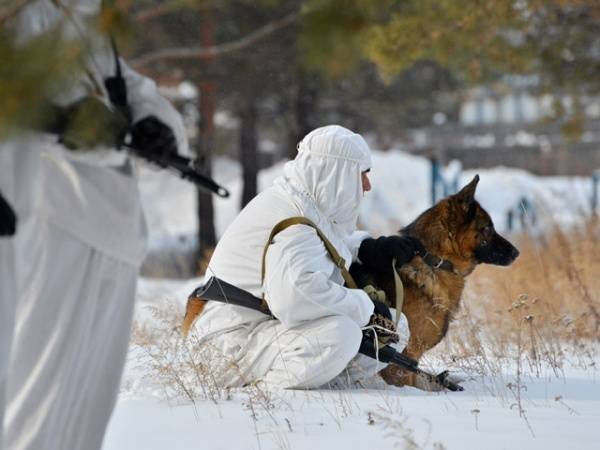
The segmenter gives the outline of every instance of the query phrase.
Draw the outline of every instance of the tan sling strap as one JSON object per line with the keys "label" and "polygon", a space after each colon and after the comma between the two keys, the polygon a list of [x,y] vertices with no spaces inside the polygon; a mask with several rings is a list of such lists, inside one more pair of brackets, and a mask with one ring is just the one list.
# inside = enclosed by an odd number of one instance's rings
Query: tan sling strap
{"label": "tan sling strap", "polygon": [[267,250],[273,239],[278,233],[293,225],[306,225],[314,228],[325,246],[330,257],[334,263],[341,271],[342,276],[348,288],[357,289],[357,285],[348,271],[345,266],[345,261],[339,254],[333,245],[315,224],[310,220],[301,216],[295,216],[283,220],[277,223],[273,228],[264,249],[262,257],[261,278],[261,284],[264,284],[265,272],[266,271],[265,264]]}
{"label": "tan sling strap", "polygon": [[392,262],[392,271],[394,276],[395,298],[395,305],[391,305],[396,309],[396,317],[395,324],[397,328],[399,321],[401,311],[402,311],[404,300],[404,290],[403,283],[396,269],[396,259],[394,258]]}
{"label": "tan sling strap", "polygon": [[[314,228],[327,249],[329,255],[336,266],[340,269],[346,284],[349,288],[357,289],[357,285],[351,275],[345,267],[345,261],[339,254],[333,245],[315,224],[307,218],[300,216],[295,216],[283,220],[277,223],[273,228],[263,251],[261,271],[261,286],[264,282],[266,267],[265,263],[267,250],[273,239],[278,233],[291,226],[300,224],[309,226]],[[400,314],[402,310],[404,299],[404,293],[403,284],[396,269],[396,260],[392,260],[392,271],[394,276],[395,286],[395,305],[389,305],[396,308],[396,318],[395,325],[398,325]]]}

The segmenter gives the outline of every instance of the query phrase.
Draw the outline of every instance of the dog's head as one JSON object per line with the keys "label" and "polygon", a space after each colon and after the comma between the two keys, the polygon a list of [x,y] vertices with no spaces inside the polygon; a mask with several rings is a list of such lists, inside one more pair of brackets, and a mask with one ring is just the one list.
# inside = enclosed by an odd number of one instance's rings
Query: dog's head
{"label": "dog's head", "polygon": [[490,216],[473,197],[480,177],[476,175],[471,182],[462,188],[459,192],[444,199],[424,213],[403,231],[408,234],[421,238],[426,247],[431,246],[433,251],[440,251],[444,257],[452,256],[473,265],[484,263],[505,266],[509,265],[519,256],[519,251],[508,241],[497,233]]}
{"label": "dog's head", "polygon": [[506,266],[511,264],[519,255],[519,251],[507,240],[498,234],[489,215],[474,198],[475,191],[480,177],[476,175],[471,182],[464,187],[456,194],[447,198],[450,205],[450,212],[454,217],[456,228],[457,238],[465,243],[465,251],[472,254],[478,263],[485,263]]}

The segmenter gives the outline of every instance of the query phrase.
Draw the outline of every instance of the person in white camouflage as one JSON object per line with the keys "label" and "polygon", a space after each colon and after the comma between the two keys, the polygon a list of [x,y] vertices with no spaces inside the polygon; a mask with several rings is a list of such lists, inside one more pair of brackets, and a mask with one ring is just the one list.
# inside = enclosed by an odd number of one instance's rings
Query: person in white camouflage
{"label": "person in white camouflage", "polygon": [[[146,228],[137,187],[136,169],[131,160],[114,146],[123,132],[117,119],[97,141],[81,141],[70,125],[73,117],[83,107],[95,107],[94,121],[111,124],[117,116],[105,88],[107,79],[116,73],[116,61],[107,36],[97,34],[88,21],[97,17],[102,0],[34,0],[27,3],[9,25],[18,42],[24,42],[58,26],[66,36],[83,41],[87,51],[80,72],[72,75],[70,88],[50,100],[62,114],[49,118],[47,132],[31,131],[0,144],[0,192],[5,201],[2,225],[5,236],[0,237],[0,426],[4,421],[4,429],[0,433],[0,449],[38,450],[99,449],[116,399],[128,344],[138,272],[146,247]],[[145,151],[186,152],[187,140],[181,116],[159,93],[153,81],[138,74],[121,61],[122,73],[128,92],[132,143]]]}

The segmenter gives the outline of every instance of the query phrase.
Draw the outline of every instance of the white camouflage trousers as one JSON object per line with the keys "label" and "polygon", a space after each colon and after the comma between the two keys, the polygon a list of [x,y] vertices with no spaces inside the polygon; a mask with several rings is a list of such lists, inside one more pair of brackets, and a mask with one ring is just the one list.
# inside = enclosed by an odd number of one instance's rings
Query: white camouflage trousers
{"label": "white camouflage trousers", "polygon": [[[276,320],[266,320],[251,330],[241,328],[218,335],[209,340],[224,356],[232,358],[235,367],[220,376],[226,386],[234,387],[262,381],[269,387],[289,389],[310,389],[333,386],[338,387],[351,387],[358,382],[372,377],[380,370],[384,368],[386,364],[358,353],[363,331],[355,322],[345,316],[329,316],[286,329]],[[403,348],[409,339],[401,333],[401,342],[397,343],[397,348]],[[399,329],[407,331],[407,325],[403,315]]]}

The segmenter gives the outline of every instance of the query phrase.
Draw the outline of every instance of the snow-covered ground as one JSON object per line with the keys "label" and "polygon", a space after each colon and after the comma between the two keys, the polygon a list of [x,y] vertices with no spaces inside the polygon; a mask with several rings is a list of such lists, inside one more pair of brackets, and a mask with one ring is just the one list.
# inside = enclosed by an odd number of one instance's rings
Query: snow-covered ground
{"label": "snow-covered ground", "polygon": [[[600,418],[600,373],[593,363],[568,367],[557,376],[551,372],[535,377],[525,372],[521,378],[520,402],[515,392],[516,370],[509,366],[491,379],[470,373],[462,393],[426,393],[410,388],[391,388],[378,384],[355,390],[265,392],[261,395],[245,390],[233,390],[228,399],[169,402],[160,388],[142,377],[146,374],[130,360],[125,373],[122,390],[106,436],[104,450],[157,449],[381,449],[396,448],[419,449],[597,449]],[[489,170],[467,171],[461,175],[461,184],[467,183],[478,172],[482,178],[476,196],[493,217],[499,231],[506,227],[506,213],[524,197],[534,204],[540,229],[553,222],[569,226],[589,211],[590,181],[577,178],[540,178],[516,169],[498,168]],[[425,159],[395,151],[385,153],[375,152],[371,178],[374,189],[366,197],[360,223],[374,234],[389,233],[408,223],[429,205],[429,163]],[[142,193],[148,218],[152,249],[157,250],[193,236],[196,228],[194,187],[170,175],[145,169],[142,173]],[[186,297],[202,280],[198,279],[184,281],[140,279],[135,320],[152,328],[156,320],[152,309],[175,308],[182,314]],[[217,234],[221,234],[237,213],[241,189],[239,165],[232,161],[220,158],[214,170],[217,179],[232,191],[232,199],[215,199]],[[282,171],[280,164],[261,172],[258,186],[264,190]]]}
{"label": "snow-covered ground", "polygon": [[467,383],[465,393],[427,394],[411,389],[370,389],[346,391],[287,391],[273,394],[268,404],[254,400],[245,392],[233,392],[231,399],[218,402],[200,401],[193,405],[169,405],[155,396],[121,396],[105,441],[104,450],[139,449],[222,449],[226,450],[273,449],[456,449],[466,450],[497,449],[565,449],[592,450],[598,448],[598,425],[600,421],[600,391],[598,382],[574,376],[564,380],[541,380],[529,384],[524,405],[526,417],[519,417],[518,409],[510,403],[480,391],[478,382]]}
{"label": "snow-covered ground", "polygon": [[[275,449],[435,449],[535,449],[546,450],[571,448],[581,450],[598,449],[598,425],[600,421],[600,375],[596,365],[579,363],[577,368],[567,367],[557,375],[551,371],[534,376],[525,372],[520,381],[520,408],[515,386],[517,370],[508,364],[505,370],[492,378],[483,378],[475,373],[464,383],[465,391],[458,393],[425,393],[412,388],[392,388],[377,382],[364,389],[304,391],[266,391],[259,396],[255,391],[239,389],[230,392],[230,398],[215,401],[198,398],[193,405],[190,401],[167,401],[161,387],[143,377],[144,373],[132,359],[128,364],[121,393],[106,436],[104,450],[224,449],[228,450]],[[136,320],[150,326],[156,320],[150,310],[168,303],[182,315],[187,295],[202,279],[181,281],[141,279]]]}

